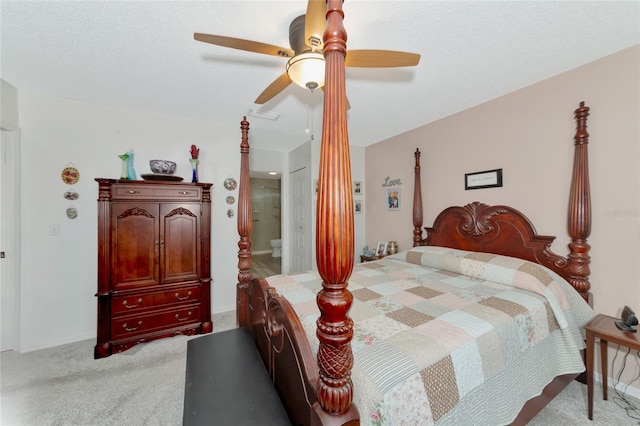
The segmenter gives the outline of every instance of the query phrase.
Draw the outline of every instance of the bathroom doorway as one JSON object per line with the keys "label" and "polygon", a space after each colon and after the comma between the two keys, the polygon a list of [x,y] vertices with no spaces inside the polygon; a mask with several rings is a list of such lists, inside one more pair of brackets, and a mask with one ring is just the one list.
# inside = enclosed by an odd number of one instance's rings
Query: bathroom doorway
{"label": "bathroom doorway", "polygon": [[250,179],[253,227],[251,238],[252,244],[251,248],[252,254],[252,272],[254,276],[265,277],[282,273],[282,255],[281,200],[281,180],[279,176],[273,176],[266,173],[252,173]]}

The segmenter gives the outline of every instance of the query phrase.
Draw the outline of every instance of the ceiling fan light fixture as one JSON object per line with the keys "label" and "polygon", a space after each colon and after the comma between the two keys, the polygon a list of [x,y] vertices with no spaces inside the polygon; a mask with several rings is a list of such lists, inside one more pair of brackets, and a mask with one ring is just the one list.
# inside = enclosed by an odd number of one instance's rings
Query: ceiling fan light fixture
{"label": "ceiling fan light fixture", "polygon": [[286,68],[287,73],[290,79],[299,86],[313,90],[324,86],[325,72],[325,63],[324,56],[318,52],[307,52],[295,56],[288,61]]}

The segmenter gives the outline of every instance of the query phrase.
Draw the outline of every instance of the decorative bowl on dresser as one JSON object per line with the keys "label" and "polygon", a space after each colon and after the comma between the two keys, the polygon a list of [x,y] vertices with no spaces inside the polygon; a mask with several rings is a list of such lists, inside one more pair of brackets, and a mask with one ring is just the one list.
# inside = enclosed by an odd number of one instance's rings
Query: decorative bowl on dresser
{"label": "decorative bowl on dresser", "polygon": [[210,250],[211,204],[210,183],[186,183],[166,181],[133,181],[97,178],[99,186],[98,211],[98,241],[97,342],[94,352],[94,358],[107,357],[114,353],[125,351],[136,344],[179,334],[191,335],[212,332],[210,305]]}
{"label": "decorative bowl on dresser", "polygon": [[177,164],[175,162],[167,160],[150,160],[149,162],[151,171],[156,174],[164,174],[171,175],[175,172]]}

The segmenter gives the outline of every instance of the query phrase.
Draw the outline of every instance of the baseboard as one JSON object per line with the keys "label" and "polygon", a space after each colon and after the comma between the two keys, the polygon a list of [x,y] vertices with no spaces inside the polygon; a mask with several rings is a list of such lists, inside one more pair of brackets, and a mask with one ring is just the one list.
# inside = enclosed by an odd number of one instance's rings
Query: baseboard
{"label": "baseboard", "polygon": [[[25,353],[54,347],[86,340],[96,339],[96,333],[84,333],[72,336],[67,336],[63,338],[41,341],[34,344],[29,344],[21,346],[14,350],[18,353]],[[233,306],[226,306],[220,307],[213,311],[212,314],[222,314],[235,311],[236,308],[234,304]]]}
{"label": "baseboard", "polygon": [[66,344],[74,343],[85,340],[96,339],[96,333],[83,333],[77,335],[64,337],[64,338],[41,341],[34,344],[21,345],[18,351],[16,352],[21,353],[31,352],[37,350],[45,349]]}
{"label": "baseboard", "polygon": [[[619,383],[615,387],[613,380],[610,376],[608,379],[608,388],[614,388],[621,393],[632,397],[636,399],[640,400],[640,389],[625,383]],[[601,373],[595,372],[594,375],[594,382],[597,382],[596,386],[602,386],[602,377]],[[611,392],[609,392],[609,398],[612,398]]]}
{"label": "baseboard", "polygon": [[231,312],[235,312],[236,308],[235,304],[231,306],[226,306],[218,307],[215,309],[213,309],[211,314],[213,315],[218,314],[223,314]]}

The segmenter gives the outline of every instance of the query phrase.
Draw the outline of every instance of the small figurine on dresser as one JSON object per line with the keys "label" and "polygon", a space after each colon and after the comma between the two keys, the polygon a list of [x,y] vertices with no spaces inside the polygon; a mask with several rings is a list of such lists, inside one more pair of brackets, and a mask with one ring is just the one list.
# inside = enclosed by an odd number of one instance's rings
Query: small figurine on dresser
{"label": "small figurine on dresser", "polygon": [[120,179],[123,180],[127,180],[129,179],[128,172],[128,166],[129,154],[125,153],[118,156],[122,161],[122,166]]}
{"label": "small figurine on dresser", "polygon": [[137,178],[133,163],[134,159],[134,155],[133,148],[125,153],[118,156],[122,161],[122,169],[120,179],[123,180],[137,180]]}
{"label": "small figurine on dresser", "polygon": [[199,149],[195,145],[191,145],[191,147],[190,151],[191,157],[189,161],[192,167],[192,181],[193,183],[197,183],[199,181],[198,178]]}
{"label": "small figurine on dresser", "polygon": [[365,245],[363,249],[363,256],[368,257],[373,257],[375,256],[374,252],[370,250],[368,245]]}
{"label": "small figurine on dresser", "polygon": [[134,166],[134,153],[133,148],[126,152],[128,156],[127,161],[127,171],[128,179],[131,180],[137,180],[137,177]]}

